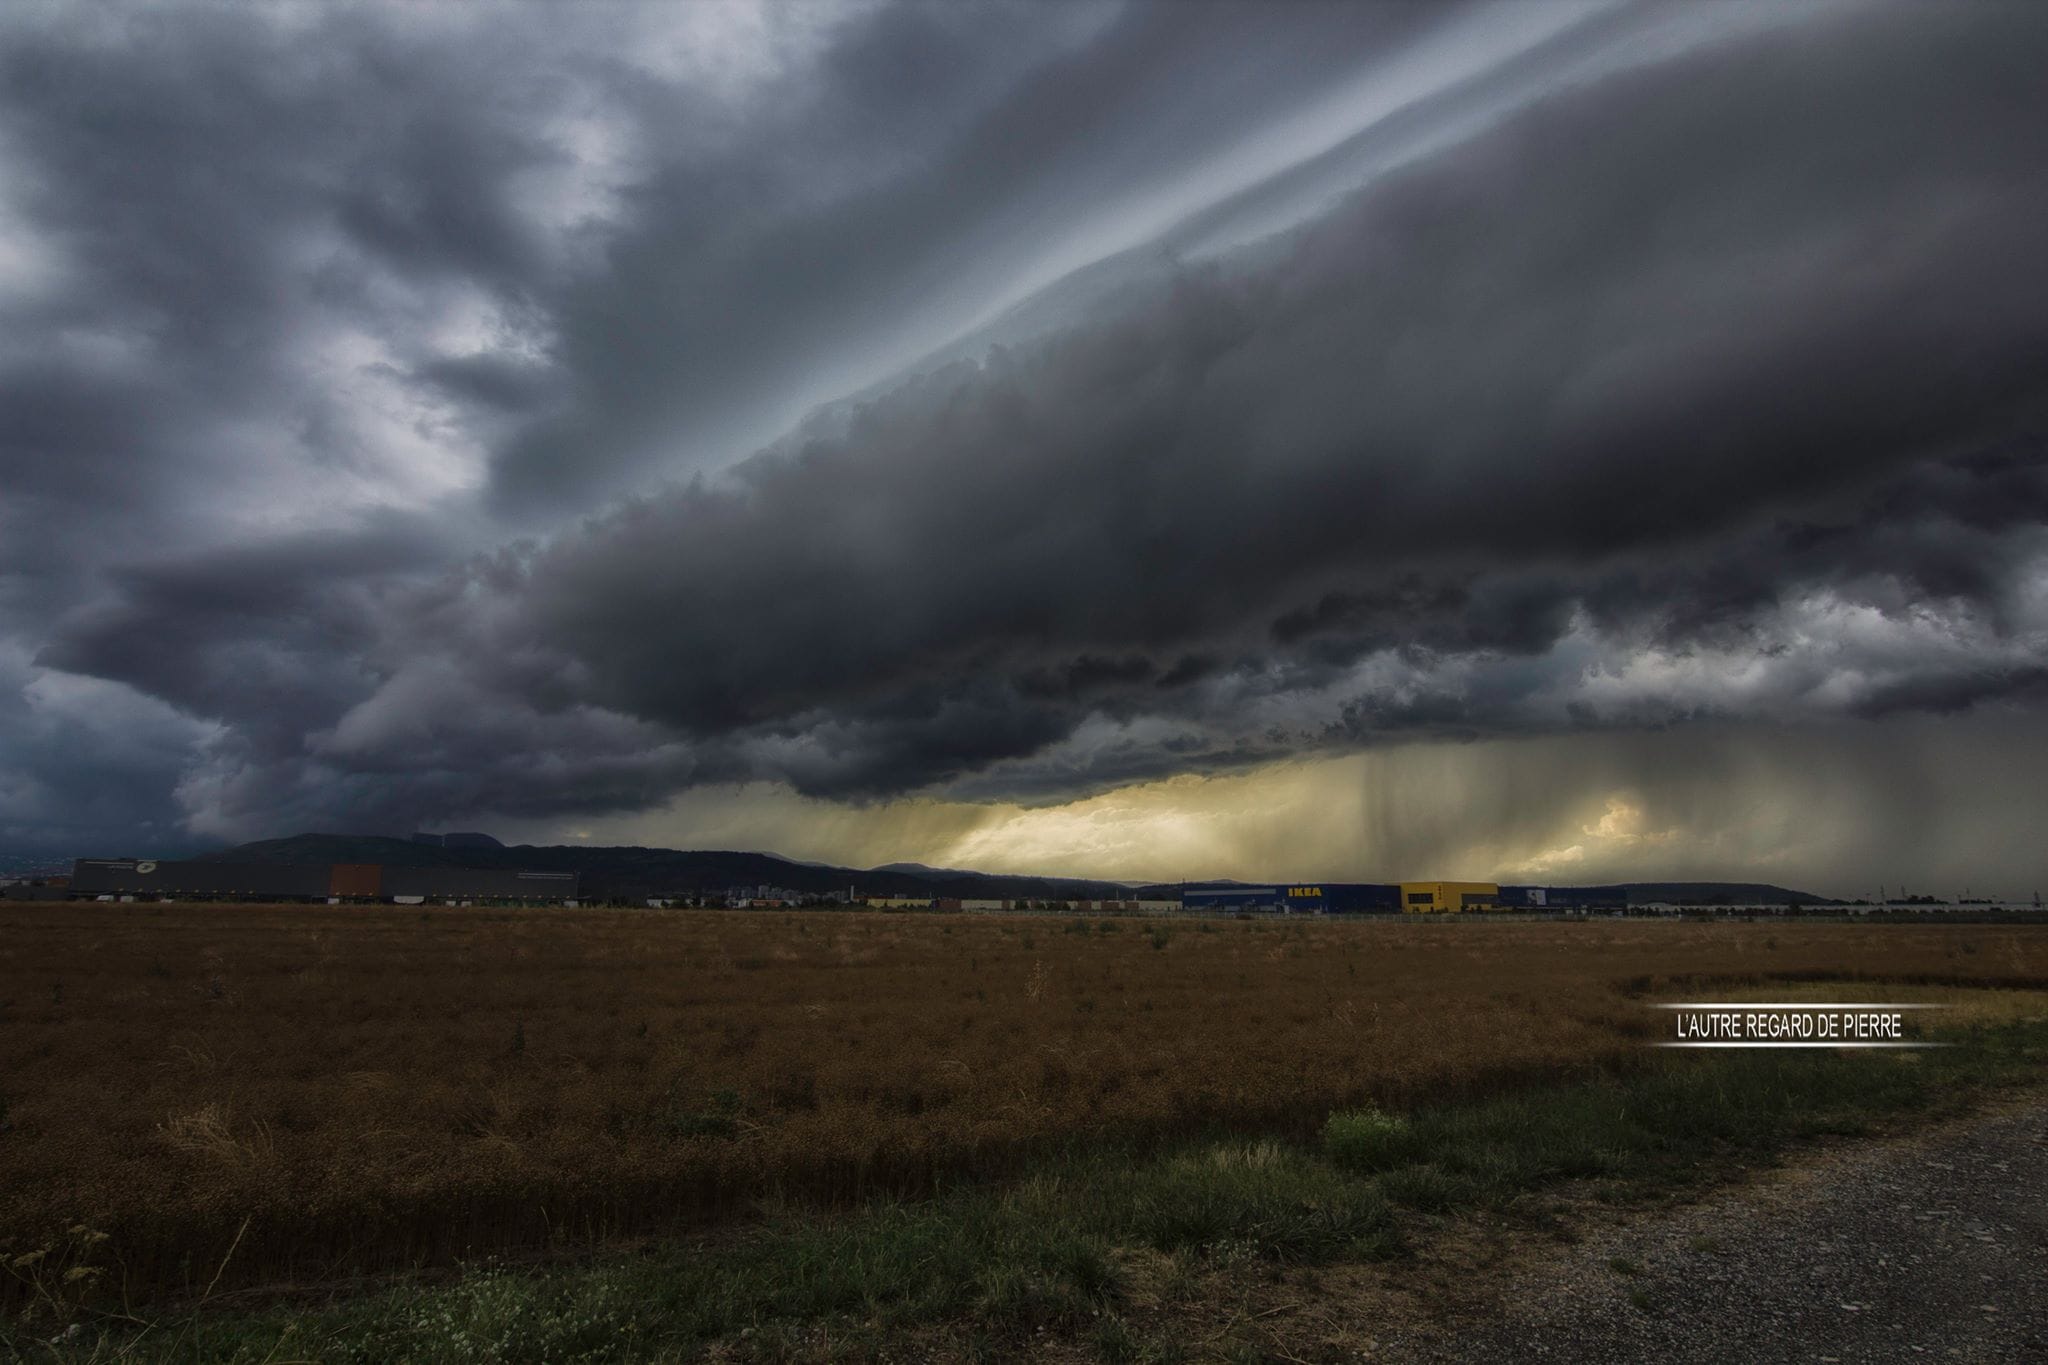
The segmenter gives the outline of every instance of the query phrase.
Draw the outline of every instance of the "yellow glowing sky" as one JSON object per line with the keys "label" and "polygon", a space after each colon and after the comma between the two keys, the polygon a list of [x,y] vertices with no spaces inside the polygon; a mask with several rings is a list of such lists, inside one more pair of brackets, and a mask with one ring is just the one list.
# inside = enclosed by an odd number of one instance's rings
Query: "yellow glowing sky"
{"label": "yellow glowing sky", "polygon": [[1475,878],[1560,884],[1672,879],[1763,880],[1849,897],[1917,881],[1928,891],[2029,896],[2036,887],[2035,768],[2028,755],[2042,752],[2036,722],[1988,718],[1777,729],[1702,725],[1675,731],[1411,745],[1283,763],[1215,776],[1178,776],[1048,806],[914,799],[860,805],[806,797],[771,784],[696,790],[648,812],[572,825],[496,826],[516,839],[746,849],[859,868],[899,860],[988,871],[1138,880]]}

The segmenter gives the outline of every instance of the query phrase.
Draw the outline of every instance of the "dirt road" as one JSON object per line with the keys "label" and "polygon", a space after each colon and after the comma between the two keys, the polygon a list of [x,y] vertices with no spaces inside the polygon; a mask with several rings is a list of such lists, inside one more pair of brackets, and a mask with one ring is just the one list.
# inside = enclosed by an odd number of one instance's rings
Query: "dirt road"
{"label": "dirt road", "polygon": [[1685,1208],[1627,1219],[1493,1277],[1494,1284],[1448,1321],[1416,1322],[1370,1338],[1364,1355],[1387,1361],[1751,1362],[2048,1361],[2048,1097],[2037,1095],[1989,1113],[1894,1141],[1845,1145]]}

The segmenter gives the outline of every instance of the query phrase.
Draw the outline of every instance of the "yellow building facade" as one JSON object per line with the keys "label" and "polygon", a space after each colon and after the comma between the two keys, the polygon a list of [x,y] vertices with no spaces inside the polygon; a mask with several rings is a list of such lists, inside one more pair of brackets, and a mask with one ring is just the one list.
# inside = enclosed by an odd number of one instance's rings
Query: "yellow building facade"
{"label": "yellow building facade", "polygon": [[1401,906],[1405,913],[1459,913],[1469,911],[1491,911],[1499,908],[1499,886],[1493,883],[1435,881],[1431,882],[1406,882],[1400,884]]}

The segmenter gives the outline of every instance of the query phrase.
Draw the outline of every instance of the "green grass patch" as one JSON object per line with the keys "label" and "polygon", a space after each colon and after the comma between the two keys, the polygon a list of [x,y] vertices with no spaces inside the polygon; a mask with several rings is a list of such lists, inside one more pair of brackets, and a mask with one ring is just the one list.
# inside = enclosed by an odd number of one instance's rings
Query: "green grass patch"
{"label": "green grass patch", "polygon": [[1324,1130],[1324,1147],[1333,1159],[1354,1169],[1376,1171],[1402,1164],[1417,1157],[1423,1151],[1416,1131],[1406,1118],[1377,1108],[1369,1108],[1331,1115]]}
{"label": "green grass patch", "polygon": [[1477,1103],[1422,1110],[1400,1117],[1374,1109],[1334,1115],[1324,1130],[1324,1150],[1333,1163],[1373,1174],[1394,1203],[1431,1213],[1504,1204],[1544,1184],[1571,1179],[1593,1180],[1610,1197],[1624,1199],[1709,1179],[1719,1165],[1768,1157],[1798,1139],[1868,1133],[1884,1119],[1957,1105],[1986,1089],[2048,1072],[2048,1026],[2017,1024],[1971,1031],[1950,1048],[1909,1053],[1746,1052],[1654,1060],[1624,1073]]}
{"label": "green grass patch", "polygon": [[1309,1152],[1274,1141],[1207,1145],[1139,1166],[1101,1209],[1099,1227],[1107,1235],[1163,1250],[1228,1248],[1242,1254],[1282,1261],[1312,1262],[1341,1256],[1368,1259],[1391,1254],[1397,1245],[1393,1215],[1385,1195],[1369,1181],[1355,1178]]}
{"label": "green grass patch", "polygon": [[[50,1299],[0,1325],[0,1359],[63,1360],[583,1362],[681,1359],[721,1341],[743,1357],[774,1359],[795,1353],[817,1323],[877,1349],[919,1324],[951,1324],[963,1353],[1012,1358],[1047,1331],[1092,1344],[1105,1360],[1154,1359],[1169,1343],[1142,1341],[1119,1316],[1129,1291],[1123,1257],[1142,1249],[1162,1254],[1186,1293],[1191,1268],[1253,1262],[1297,1266],[1400,1255],[1405,1222],[1477,1207],[1531,1210],[1531,1192],[1568,1179],[1616,1199],[1639,1198],[1763,1158],[1817,1134],[1856,1132],[1898,1115],[1957,1109],[1987,1088],[2042,1076],[2048,1056],[2048,1025],[2032,1022],[1969,1032],[1953,1048],[1915,1053],[1653,1055],[1631,1071],[1479,1102],[1397,1114],[1370,1108],[1331,1116],[1318,1145],[1223,1136],[1144,1154],[1110,1148],[1073,1151],[1004,1186],[962,1186],[921,1201],[880,1201],[837,1216],[782,1208],[721,1239],[535,1270],[483,1264],[442,1283],[413,1283],[320,1306],[190,1312],[150,1324]],[[679,1106],[686,1122],[731,1118],[738,1098],[718,1095],[705,1107]]]}

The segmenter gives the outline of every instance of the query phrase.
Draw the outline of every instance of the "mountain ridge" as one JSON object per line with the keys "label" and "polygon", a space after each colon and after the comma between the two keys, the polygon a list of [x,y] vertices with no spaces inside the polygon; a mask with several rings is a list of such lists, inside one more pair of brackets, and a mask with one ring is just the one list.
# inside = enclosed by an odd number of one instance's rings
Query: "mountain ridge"
{"label": "mountain ridge", "polygon": [[356,862],[411,867],[517,868],[540,871],[575,871],[582,874],[587,896],[628,899],[677,893],[720,892],[735,886],[771,886],[818,896],[852,888],[863,894],[1018,899],[1123,899],[1132,894],[1126,884],[1092,879],[1022,876],[942,869],[911,872],[898,865],[861,869],[798,861],[773,853],[726,850],[674,850],[639,846],[525,845],[451,848],[388,836],[310,833],[248,843],[202,856],[203,861],[285,864]]}
{"label": "mountain ridge", "polygon": [[[684,893],[720,893],[739,886],[771,886],[810,895],[825,895],[850,889],[865,895],[941,896],[968,899],[1175,899],[1183,885],[1209,887],[1276,885],[1211,878],[1198,882],[1137,884],[1096,879],[993,874],[897,861],[865,870],[797,860],[761,851],[663,849],[640,846],[533,845],[444,847],[391,836],[307,833],[249,843],[200,856],[201,861],[289,864],[362,862],[409,867],[476,867],[579,872],[588,897],[629,899]],[[1735,881],[1661,881],[1617,883],[1568,889],[1609,894],[1631,906],[1654,903],[1807,905],[1831,903],[1830,898],[1766,883]]]}

